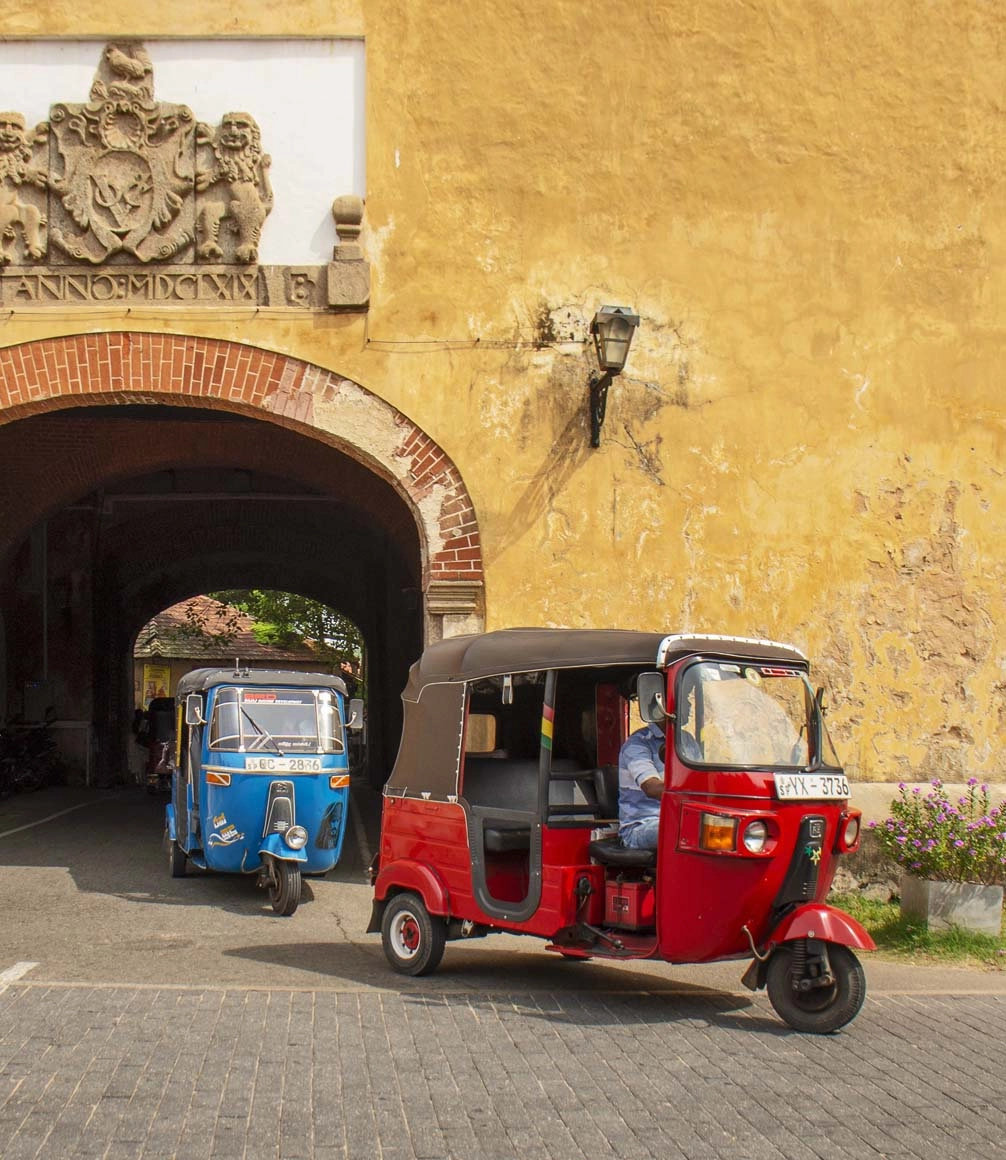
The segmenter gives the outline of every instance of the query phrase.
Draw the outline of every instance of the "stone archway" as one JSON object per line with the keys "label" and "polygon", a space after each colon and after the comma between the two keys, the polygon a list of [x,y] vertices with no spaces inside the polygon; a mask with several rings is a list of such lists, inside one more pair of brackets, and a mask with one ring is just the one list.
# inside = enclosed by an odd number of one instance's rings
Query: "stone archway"
{"label": "stone archway", "polygon": [[[471,498],[454,463],[441,447],[405,415],[357,383],[312,364],[282,354],[219,339],[134,332],[112,332],[40,340],[0,350],[0,424],[80,405],[158,403],[245,413],[305,433],[338,448],[387,481],[402,496],[413,515],[421,539],[425,638],[427,642],[458,633],[481,630],[484,622],[483,567],[479,525]],[[37,519],[22,490],[18,495],[0,496],[0,518],[14,533]]]}

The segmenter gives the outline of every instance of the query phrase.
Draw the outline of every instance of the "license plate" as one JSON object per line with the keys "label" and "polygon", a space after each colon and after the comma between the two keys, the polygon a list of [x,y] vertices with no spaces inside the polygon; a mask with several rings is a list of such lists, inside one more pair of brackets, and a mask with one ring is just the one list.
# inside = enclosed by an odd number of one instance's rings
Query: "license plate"
{"label": "license plate", "polygon": [[774,777],[776,796],[781,800],[820,800],[847,799],[850,794],[848,779],[843,775],[819,774],[792,774],[775,772]]}
{"label": "license plate", "polygon": [[268,756],[257,756],[253,758],[246,758],[244,767],[247,772],[321,772],[321,758],[316,757]]}

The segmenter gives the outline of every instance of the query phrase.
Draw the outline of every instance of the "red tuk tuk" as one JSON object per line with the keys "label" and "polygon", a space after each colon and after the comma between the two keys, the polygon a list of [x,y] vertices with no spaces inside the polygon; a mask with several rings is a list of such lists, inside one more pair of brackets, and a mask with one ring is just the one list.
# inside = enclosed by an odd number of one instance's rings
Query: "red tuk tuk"
{"label": "red tuk tuk", "polygon": [[[385,954],[396,972],[421,976],[438,966],[446,941],[502,931],[540,936],[552,951],[575,958],[654,959],[683,964],[752,959],[743,980],[752,990],[765,987],[778,1015],[797,1030],[830,1033],[853,1019],[865,998],[865,975],[852,949],[876,949],[860,923],[825,902],[839,856],[858,848],[861,814],[848,806],[849,785],[826,733],[821,691],[812,689],[806,656],[792,647],[764,640],[612,630],[516,629],[444,640],[428,648],[412,669],[404,697],[404,726],[400,752],[384,793],[381,841],[371,876],[376,890],[369,932],[381,931]],[[664,721],[666,737],[657,849],[629,849],[618,838],[618,761],[634,702],[643,720]]]}

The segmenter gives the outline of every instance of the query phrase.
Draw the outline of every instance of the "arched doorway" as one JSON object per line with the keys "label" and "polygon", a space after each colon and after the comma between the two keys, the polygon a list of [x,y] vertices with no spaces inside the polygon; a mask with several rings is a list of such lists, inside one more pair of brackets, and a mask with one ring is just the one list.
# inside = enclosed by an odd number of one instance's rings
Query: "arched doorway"
{"label": "arched doorway", "polygon": [[358,385],[296,360],[228,342],[125,333],[48,341],[0,352],[0,527],[8,529],[1,550],[0,610],[7,622],[8,702],[51,698],[61,719],[90,729],[96,775],[111,777],[120,765],[131,702],[126,660],[132,639],[143,621],[171,603],[213,588],[269,587],[300,591],[345,612],[365,632],[371,661],[373,779],[388,772],[398,743],[399,697],[408,666],[428,639],[482,627],[482,554],[471,500],[449,457],[404,416]]}

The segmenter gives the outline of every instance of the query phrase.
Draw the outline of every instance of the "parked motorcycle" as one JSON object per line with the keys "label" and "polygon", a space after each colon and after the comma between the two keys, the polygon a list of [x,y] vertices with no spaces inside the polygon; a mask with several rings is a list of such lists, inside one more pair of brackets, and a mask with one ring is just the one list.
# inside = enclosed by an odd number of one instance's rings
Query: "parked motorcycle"
{"label": "parked motorcycle", "polygon": [[50,711],[45,722],[34,724],[19,722],[12,723],[0,732],[0,797],[16,792],[32,792],[43,788],[56,780],[59,772],[59,764],[56,743],[50,728],[53,716]]}

